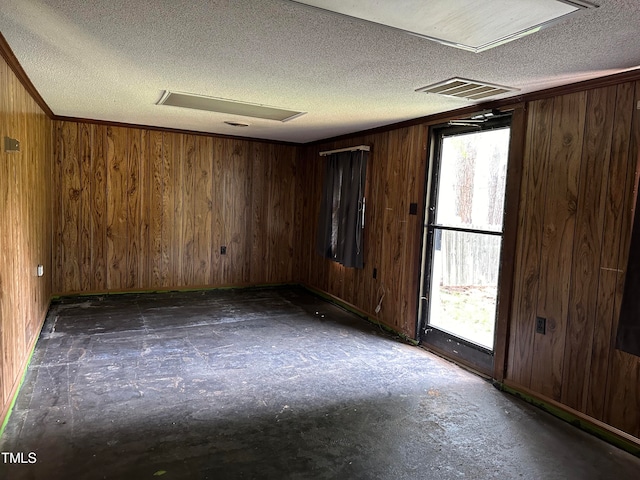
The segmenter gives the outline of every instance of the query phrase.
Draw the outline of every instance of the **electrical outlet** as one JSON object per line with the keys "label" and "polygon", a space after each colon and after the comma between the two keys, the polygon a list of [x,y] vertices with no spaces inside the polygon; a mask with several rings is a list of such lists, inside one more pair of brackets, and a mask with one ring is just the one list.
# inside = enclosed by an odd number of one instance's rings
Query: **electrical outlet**
{"label": "electrical outlet", "polygon": [[16,139],[4,136],[4,151],[7,152],[19,152],[20,150],[20,142]]}
{"label": "electrical outlet", "polygon": [[536,333],[545,334],[546,334],[546,318],[540,317],[536,317]]}
{"label": "electrical outlet", "polygon": [[225,246],[221,246],[220,249],[220,254],[222,255],[226,255],[227,251],[227,247]]}

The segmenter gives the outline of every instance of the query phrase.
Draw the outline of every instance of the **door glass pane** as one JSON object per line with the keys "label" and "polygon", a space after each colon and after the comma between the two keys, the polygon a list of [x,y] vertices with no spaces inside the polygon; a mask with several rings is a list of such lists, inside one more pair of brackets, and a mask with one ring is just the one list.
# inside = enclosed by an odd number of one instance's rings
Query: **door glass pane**
{"label": "door glass pane", "polygon": [[430,308],[429,324],[489,349],[493,349],[495,319],[501,240],[500,236],[494,235],[442,230],[436,228],[434,232],[433,257],[430,296],[429,300]]}
{"label": "door glass pane", "polygon": [[504,128],[443,137],[436,223],[442,225],[483,230],[502,231],[505,180],[507,167],[510,128]]}

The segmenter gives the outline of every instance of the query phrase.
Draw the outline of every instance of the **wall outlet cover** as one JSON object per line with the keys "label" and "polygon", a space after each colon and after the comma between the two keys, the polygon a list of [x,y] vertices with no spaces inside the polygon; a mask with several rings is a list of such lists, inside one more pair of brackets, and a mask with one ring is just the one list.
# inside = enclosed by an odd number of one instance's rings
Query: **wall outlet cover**
{"label": "wall outlet cover", "polygon": [[545,334],[546,334],[546,318],[540,317],[536,317],[536,333]]}
{"label": "wall outlet cover", "polygon": [[5,136],[4,139],[4,151],[7,152],[16,152],[20,151],[20,142],[16,139],[15,139]]}

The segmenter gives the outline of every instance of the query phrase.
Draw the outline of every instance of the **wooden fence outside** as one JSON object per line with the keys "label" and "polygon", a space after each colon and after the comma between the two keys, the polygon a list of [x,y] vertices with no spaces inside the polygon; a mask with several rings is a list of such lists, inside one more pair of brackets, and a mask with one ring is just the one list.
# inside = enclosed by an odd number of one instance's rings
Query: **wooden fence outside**
{"label": "wooden fence outside", "polygon": [[441,240],[440,245],[442,286],[477,286],[496,285],[498,280],[501,243],[501,237],[496,235],[481,234],[446,230],[441,232]]}

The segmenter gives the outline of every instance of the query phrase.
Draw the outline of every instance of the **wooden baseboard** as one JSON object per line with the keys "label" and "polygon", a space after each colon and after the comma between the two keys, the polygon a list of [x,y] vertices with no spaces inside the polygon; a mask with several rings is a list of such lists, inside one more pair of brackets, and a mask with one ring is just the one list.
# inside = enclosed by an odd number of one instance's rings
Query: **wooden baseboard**
{"label": "wooden baseboard", "polygon": [[156,293],[181,292],[217,290],[234,289],[265,288],[278,287],[300,285],[296,282],[284,282],[280,283],[242,283],[215,285],[177,286],[166,286],[155,288],[138,288],[128,289],[106,290],[77,291],[63,292],[58,292],[53,295],[52,299],[58,299],[64,297],[75,297],[105,295],[117,295],[142,293]]}
{"label": "wooden baseboard", "polygon": [[508,380],[504,380],[502,383],[498,382],[493,383],[496,387],[540,408],[545,411],[589,433],[640,458],[640,439],[614,427],[554,400],[546,397]]}

